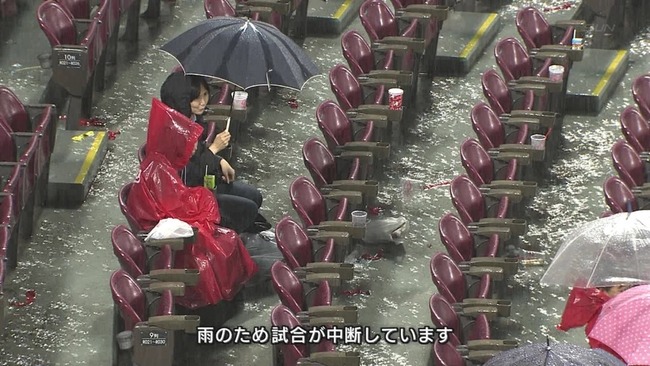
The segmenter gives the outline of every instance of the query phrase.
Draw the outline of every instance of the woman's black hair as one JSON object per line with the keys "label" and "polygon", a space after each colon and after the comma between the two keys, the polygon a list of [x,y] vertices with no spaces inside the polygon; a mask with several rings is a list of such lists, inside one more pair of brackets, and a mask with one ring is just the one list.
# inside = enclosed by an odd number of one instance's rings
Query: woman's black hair
{"label": "woman's black hair", "polygon": [[207,90],[209,91],[209,87],[205,78],[198,76],[183,75],[182,71],[170,74],[161,87],[161,101],[168,106],[188,117],[192,116],[191,107],[191,102],[195,99],[199,97],[201,84]]}

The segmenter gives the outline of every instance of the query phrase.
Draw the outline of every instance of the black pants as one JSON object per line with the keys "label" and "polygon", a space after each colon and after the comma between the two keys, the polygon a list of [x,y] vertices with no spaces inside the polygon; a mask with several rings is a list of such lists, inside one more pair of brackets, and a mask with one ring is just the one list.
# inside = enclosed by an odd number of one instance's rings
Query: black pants
{"label": "black pants", "polygon": [[219,207],[221,218],[221,223],[220,225],[234,230],[238,233],[242,233],[253,224],[262,203],[262,194],[254,187],[241,181],[235,181],[229,184],[219,182],[215,194]]}

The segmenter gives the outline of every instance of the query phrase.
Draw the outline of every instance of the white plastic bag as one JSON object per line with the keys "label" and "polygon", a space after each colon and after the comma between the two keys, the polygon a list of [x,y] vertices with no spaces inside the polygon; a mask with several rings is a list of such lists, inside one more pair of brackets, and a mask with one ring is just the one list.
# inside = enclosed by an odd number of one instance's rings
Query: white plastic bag
{"label": "white plastic bag", "polygon": [[180,220],[172,218],[168,218],[159,221],[157,225],[152,229],[145,239],[145,241],[152,239],[163,239],[184,238],[193,236],[193,231],[192,227],[188,224]]}

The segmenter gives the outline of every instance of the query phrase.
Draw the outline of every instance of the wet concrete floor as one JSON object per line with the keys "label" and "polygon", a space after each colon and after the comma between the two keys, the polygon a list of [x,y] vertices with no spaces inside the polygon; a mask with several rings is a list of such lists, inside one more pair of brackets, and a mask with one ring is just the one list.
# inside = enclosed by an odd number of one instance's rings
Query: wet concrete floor
{"label": "wet concrete floor", "polygon": [[[84,206],[74,210],[46,209],[31,242],[22,244],[19,267],[7,277],[7,294],[21,298],[27,289],[36,289],[37,300],[30,306],[8,309],[8,323],[0,340],[0,365],[108,365],[111,361],[113,306],[107,279],[118,266],[111,249],[110,230],[117,224],[126,223],[117,206],[117,189],[134,178],[138,170],[136,150],[144,142],[149,105],[175,61],[157,50],[160,45],[204,17],[202,2],[195,0],[178,1],[172,12],[165,4],[159,24],[142,21],[138,47],[120,46],[117,76],[98,100],[95,114],[108,122],[108,128],[122,132],[113,143]],[[382,172],[380,198],[391,214],[405,216],[411,225],[402,248],[387,248],[383,259],[358,263],[358,275],[348,287],[369,290],[370,295],[339,296],[334,303],[358,305],[361,324],[373,327],[420,327],[431,324],[427,303],[435,288],[430,279],[428,265],[431,254],[444,250],[437,235],[437,220],[445,213],[453,210],[446,186],[403,197],[399,178],[406,177],[432,183],[447,181],[463,171],[458,155],[459,144],[467,137],[474,136],[469,120],[470,106],[483,99],[479,83],[481,72],[495,65],[491,46],[466,77],[437,77],[421,92],[417,113],[393,136],[393,156]],[[598,116],[565,116],[561,151],[526,214],[530,227],[524,242],[527,248],[543,251],[547,264],[567,232],[579,223],[596,218],[605,208],[601,185],[605,178],[614,173],[608,151],[613,142],[622,137],[617,118],[622,109],[633,102],[630,89],[632,79],[648,70],[647,32],[633,40],[630,69],[612,99]],[[274,223],[286,214],[295,216],[288,199],[289,182],[301,175],[308,175],[301,158],[302,143],[310,136],[320,136],[314,117],[315,107],[322,101],[332,97],[325,74],[336,63],[345,62],[340,53],[339,37],[306,38],[303,46],[321,68],[323,76],[310,82],[301,93],[285,92],[261,96],[250,121],[242,129],[236,167],[239,176],[258,186],[264,195],[263,213]],[[496,324],[498,334],[525,342],[543,341],[547,335],[554,340],[586,345],[582,329],[564,333],[555,330],[568,289],[542,287],[537,283],[545,268],[531,266],[508,282],[513,302],[513,316]],[[0,83],[9,85],[22,99],[36,102],[49,75],[38,68],[36,57],[49,47],[33,16],[36,1],[22,9],[11,33],[3,30],[0,60]],[[194,346],[180,365],[271,365],[271,345]],[[422,365],[427,363],[431,347],[415,343],[391,345],[384,343],[347,347],[361,352],[363,365]],[[245,301],[243,308],[226,325],[248,327],[269,325],[270,309],[278,303],[277,295],[270,293]],[[512,20],[517,9],[531,1],[516,1],[500,9],[503,26],[498,38],[517,34]],[[296,96],[300,107],[291,109],[286,99]],[[558,1],[534,1],[538,5],[558,5]],[[365,33],[357,20],[349,27]],[[372,255],[379,248],[366,248]]]}

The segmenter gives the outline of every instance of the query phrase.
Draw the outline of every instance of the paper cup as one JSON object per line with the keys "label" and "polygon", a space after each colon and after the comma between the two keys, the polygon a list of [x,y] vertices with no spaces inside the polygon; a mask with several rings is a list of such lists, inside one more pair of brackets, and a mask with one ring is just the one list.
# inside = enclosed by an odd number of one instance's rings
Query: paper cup
{"label": "paper cup", "polygon": [[244,91],[236,91],[232,93],[233,102],[232,104],[232,108],[236,110],[245,110],[247,107],[247,101],[248,93]]}
{"label": "paper cup", "polygon": [[360,210],[356,210],[351,213],[352,222],[352,226],[355,227],[365,227],[367,222],[367,212]]}
{"label": "paper cup", "polygon": [[124,331],[117,334],[116,337],[118,344],[119,349],[122,350],[127,350],[132,348],[133,346],[132,331]]}
{"label": "paper cup", "polygon": [[564,72],[564,67],[560,65],[552,65],[550,66],[549,67],[549,78],[553,81],[561,81],[563,80]]}
{"label": "paper cup", "polygon": [[402,89],[398,88],[392,88],[388,90],[389,100],[389,109],[392,110],[400,110],[402,109],[402,105],[403,95],[404,91]]}
{"label": "paper cup", "polygon": [[546,136],[541,134],[533,134],[535,135],[531,135],[531,145],[533,149],[538,150],[544,150],[545,146]]}

